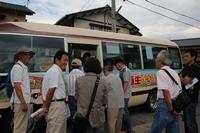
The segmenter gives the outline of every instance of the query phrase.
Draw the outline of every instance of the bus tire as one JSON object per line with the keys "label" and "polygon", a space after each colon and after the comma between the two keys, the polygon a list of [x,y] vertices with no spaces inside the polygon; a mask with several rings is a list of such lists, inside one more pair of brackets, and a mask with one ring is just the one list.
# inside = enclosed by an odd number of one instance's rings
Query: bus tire
{"label": "bus tire", "polygon": [[157,91],[158,90],[154,89],[149,93],[147,100],[145,104],[145,109],[146,111],[151,113],[155,112],[157,106],[156,102],[157,98]]}

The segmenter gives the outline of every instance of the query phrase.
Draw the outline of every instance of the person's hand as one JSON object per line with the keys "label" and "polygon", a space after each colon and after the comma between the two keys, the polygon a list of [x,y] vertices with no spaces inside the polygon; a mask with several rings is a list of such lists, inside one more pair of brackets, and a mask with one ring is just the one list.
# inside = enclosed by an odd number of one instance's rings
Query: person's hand
{"label": "person's hand", "polygon": [[182,110],[181,112],[179,112],[173,111],[172,114],[176,116],[182,116],[183,114]]}
{"label": "person's hand", "polygon": [[183,111],[179,112],[179,115],[182,116],[183,116]]}
{"label": "person's hand", "polygon": [[46,113],[43,111],[37,115],[34,119],[36,121],[37,121],[44,116],[46,116],[47,113]]}
{"label": "person's hand", "polygon": [[28,107],[26,103],[24,102],[20,104],[21,106],[21,108],[23,112],[27,112],[28,111]]}
{"label": "person's hand", "polygon": [[48,113],[49,109],[45,106],[43,105],[42,109],[43,107],[43,113],[40,114],[46,116]]}

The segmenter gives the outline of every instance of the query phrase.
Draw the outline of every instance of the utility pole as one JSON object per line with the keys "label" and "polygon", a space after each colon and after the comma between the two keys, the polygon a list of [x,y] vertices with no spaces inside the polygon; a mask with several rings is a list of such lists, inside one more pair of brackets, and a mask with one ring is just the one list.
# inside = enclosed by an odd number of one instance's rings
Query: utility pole
{"label": "utility pole", "polygon": [[27,0],[26,3],[27,8],[28,6],[28,5],[30,1],[31,0]]}
{"label": "utility pole", "polygon": [[116,9],[115,0],[111,0],[112,6],[112,32],[116,32]]}

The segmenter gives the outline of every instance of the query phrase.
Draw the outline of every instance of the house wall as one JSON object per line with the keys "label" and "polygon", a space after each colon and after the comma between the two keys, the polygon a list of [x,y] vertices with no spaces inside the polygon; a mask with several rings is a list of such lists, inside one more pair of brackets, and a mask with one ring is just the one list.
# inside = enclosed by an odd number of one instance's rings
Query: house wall
{"label": "house wall", "polygon": [[0,20],[0,23],[5,22],[12,22],[18,20],[16,21],[22,22],[26,22],[26,15],[24,13],[16,12],[5,12],[4,10],[0,10],[0,15],[5,15],[6,17],[2,20]]}
{"label": "house wall", "polygon": [[[93,23],[103,25],[104,21],[106,22],[104,23],[111,24],[112,22],[112,20],[110,15],[106,14],[105,17],[105,21],[104,18],[104,13],[96,13],[98,14],[89,15],[91,16],[82,17],[83,19],[76,19],[74,22],[74,27],[83,28],[91,29],[90,25],[89,24],[89,23]],[[130,34],[129,29],[125,28],[123,28],[123,26],[121,23],[117,22],[115,23],[120,26],[117,26],[117,28],[119,28],[118,34],[119,33],[121,33]],[[87,21],[90,20],[99,21],[103,23],[101,24],[97,22],[89,21]],[[105,25],[108,26],[112,26],[110,25]],[[84,18],[86,20],[83,20]],[[121,26],[122,26],[122,27],[118,27]]]}

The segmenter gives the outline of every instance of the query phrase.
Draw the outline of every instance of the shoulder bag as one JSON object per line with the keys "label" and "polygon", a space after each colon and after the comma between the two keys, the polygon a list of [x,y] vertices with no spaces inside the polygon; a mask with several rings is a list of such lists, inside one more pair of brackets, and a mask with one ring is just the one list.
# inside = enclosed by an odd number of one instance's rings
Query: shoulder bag
{"label": "shoulder bag", "polygon": [[94,88],[91,98],[88,110],[86,116],[82,116],[82,114],[78,113],[75,114],[74,119],[74,125],[72,133],[87,133],[87,131],[90,126],[89,120],[89,116],[91,112],[94,101],[96,94],[99,83],[100,78],[97,75],[97,77]]}
{"label": "shoulder bag", "polygon": [[[178,95],[173,99],[172,98],[172,103],[173,109],[174,111],[179,112],[183,111],[191,102],[191,99],[186,92],[181,89]],[[173,77],[166,69],[163,69],[161,70],[165,71],[170,78],[176,85],[180,87],[178,83],[177,82]]]}

